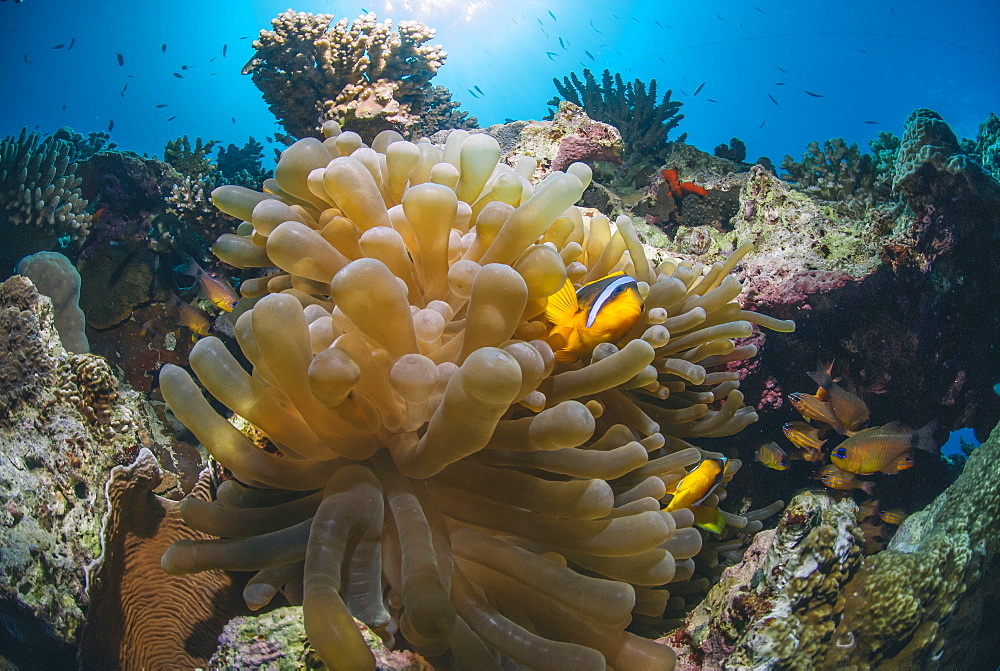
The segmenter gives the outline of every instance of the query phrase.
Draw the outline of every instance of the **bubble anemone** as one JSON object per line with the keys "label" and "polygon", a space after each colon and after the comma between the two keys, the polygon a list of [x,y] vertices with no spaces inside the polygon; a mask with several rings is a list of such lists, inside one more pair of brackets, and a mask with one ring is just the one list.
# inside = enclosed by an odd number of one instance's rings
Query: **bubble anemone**
{"label": "bubble anemone", "polygon": [[[739,309],[740,283],[728,275],[746,249],[711,267],[671,260],[652,266],[628,218],[585,217],[577,203],[590,179],[589,167],[577,163],[532,185],[533,160],[504,165],[495,139],[453,131],[443,149],[386,131],[366,147],[358,136],[328,123],[326,140],[306,138],[287,148],[263,194],[232,185],[217,188],[212,197],[220,209],[248,222],[214,245],[219,258],[238,267],[277,267],[278,271],[243,284],[244,303],[236,323],[237,341],[254,370],[248,374],[216,337],[199,340],[189,364],[210,394],[265,434],[281,455],[260,449],[212,408],[186,370],[166,365],[159,374],[163,395],[173,412],[235,478],[220,485],[216,502],[187,501],[181,509],[186,523],[220,539],[178,542],[162,557],[163,568],[173,574],[219,569],[257,572],[243,595],[251,609],[265,605],[279,590],[302,607],[310,642],[330,668],[373,668],[374,661],[353,620],[357,618],[391,642],[397,635],[426,656],[449,654],[457,668],[499,668],[501,655],[533,668],[660,669],[674,665],[671,649],[624,631],[634,614],[657,615],[668,605],[670,582],[689,579],[703,540],[690,509],[663,512],[666,489],[704,456],[688,438],[731,435],[757,418],[743,402],[735,375],[711,368],[756,354],[752,346],[736,347],[732,339],[749,335],[753,324],[790,331],[793,325]],[[546,301],[566,280],[589,282],[619,269],[635,277],[646,302],[638,324],[618,343],[603,343],[584,361],[556,363],[544,316]]]}

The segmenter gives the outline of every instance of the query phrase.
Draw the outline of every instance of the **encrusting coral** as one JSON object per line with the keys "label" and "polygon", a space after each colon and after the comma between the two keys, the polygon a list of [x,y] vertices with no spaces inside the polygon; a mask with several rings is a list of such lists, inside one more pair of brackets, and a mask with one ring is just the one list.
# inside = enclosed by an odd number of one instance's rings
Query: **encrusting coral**
{"label": "encrusting coral", "polygon": [[[213,569],[255,571],[243,595],[251,609],[265,606],[279,590],[302,607],[309,641],[330,668],[373,668],[374,659],[354,622],[355,617],[392,643],[397,634],[427,657],[449,653],[457,668],[500,668],[499,654],[536,668],[671,669],[674,656],[670,649],[623,630],[635,614],[658,617],[673,600],[669,585],[690,579],[703,538],[695,524],[707,517],[733,527],[747,527],[747,518],[718,511],[723,487],[692,508],[664,511],[668,488],[705,457],[722,457],[691,445],[691,439],[732,435],[756,419],[724,364],[754,356],[756,347],[734,345],[757,325],[789,332],[795,325],[743,310],[735,301],[741,284],[729,274],[750,246],[709,267],[671,259],[652,266],[628,218],[584,217],[576,204],[590,180],[590,168],[577,162],[533,185],[534,159],[501,164],[499,143],[487,134],[452,133],[442,150],[427,142],[412,143],[387,130],[365,147],[360,136],[328,122],[325,140],[303,138],[286,150],[263,193],[228,185],[212,193],[216,206],[245,222],[238,233],[221,236],[213,248],[221,260],[238,267],[281,269],[240,285],[245,299],[235,308],[237,341],[254,370],[249,375],[217,337],[202,338],[191,352],[190,365],[209,393],[268,437],[281,456],[261,449],[213,409],[185,369],[165,365],[160,374],[161,393],[172,411],[235,478],[221,484],[216,502],[188,500],[180,508],[187,524],[221,539],[176,542],[162,558],[164,570],[177,575]],[[633,276],[645,301],[638,322],[619,343],[604,342],[580,361],[558,363],[544,313],[549,299],[569,280],[579,286],[621,270]],[[719,478],[730,479],[740,462],[729,460]]]}
{"label": "encrusting coral", "polygon": [[[637,154],[654,154],[666,148],[668,135],[685,116],[678,113],[683,102],[670,100],[672,91],[668,89],[661,101],[657,99],[656,80],[650,80],[648,91],[644,82],[638,79],[625,83],[618,72],[613,77],[609,70],[604,70],[600,85],[589,69],[584,68],[582,82],[575,72],[559,81],[556,77],[552,80],[559,94],[547,103],[557,108],[562,99],[581,106],[592,119],[611,124],[620,130],[625,144],[625,157]],[[686,137],[686,133],[679,137],[680,142]]]}
{"label": "encrusting coral", "polygon": [[30,253],[54,248],[61,238],[79,244],[87,236],[92,214],[86,211],[89,202],[80,195],[81,180],[75,174],[77,164],[71,160],[77,149],[72,143],[51,136],[39,142],[40,135],[23,129],[18,136],[8,136],[0,140],[0,229],[4,234],[5,244],[0,256],[0,266],[9,265]]}
{"label": "encrusting coral", "polygon": [[401,132],[416,130],[429,134],[439,129],[420,127],[420,117],[425,108],[434,107],[448,121],[455,110],[442,109],[441,87],[430,87],[429,82],[443,64],[447,55],[440,46],[427,44],[436,32],[422,23],[414,21],[399,22],[394,31],[390,20],[380,23],[371,12],[350,21],[346,17],[335,23],[333,15],[296,12],[288,10],[272,20],[273,31],[263,31],[253,45],[257,52],[243,69],[243,74],[251,74],[254,83],[261,91],[272,112],[288,133],[296,137],[319,136],[323,121],[333,120],[369,138],[382,130],[391,128]]}

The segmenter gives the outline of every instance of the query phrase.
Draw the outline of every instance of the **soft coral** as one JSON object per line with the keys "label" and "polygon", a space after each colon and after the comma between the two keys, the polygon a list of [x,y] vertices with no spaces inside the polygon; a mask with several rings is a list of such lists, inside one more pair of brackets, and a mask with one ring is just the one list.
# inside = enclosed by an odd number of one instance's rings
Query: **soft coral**
{"label": "soft coral", "polygon": [[678,173],[676,169],[665,169],[660,171],[661,176],[665,179],[669,187],[670,194],[676,198],[682,198],[688,194],[693,193],[706,197],[708,193],[706,189],[691,182],[680,182],[678,179]]}

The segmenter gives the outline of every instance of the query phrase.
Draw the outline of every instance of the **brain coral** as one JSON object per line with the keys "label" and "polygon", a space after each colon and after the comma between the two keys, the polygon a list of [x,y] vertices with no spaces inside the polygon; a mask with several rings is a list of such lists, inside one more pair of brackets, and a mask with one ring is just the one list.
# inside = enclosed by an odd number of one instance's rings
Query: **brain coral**
{"label": "brain coral", "polygon": [[297,137],[317,136],[323,121],[334,120],[370,137],[383,129],[392,128],[404,131],[419,123],[418,116],[428,105],[441,112],[440,91],[431,91],[428,84],[448,55],[438,46],[426,44],[436,32],[418,21],[399,22],[394,32],[391,20],[380,23],[371,12],[350,21],[346,18],[334,23],[332,15],[287,11],[272,20],[273,31],[263,31],[254,43],[256,53],[242,71],[250,75],[272,111],[288,132]]}
{"label": "brain coral", "polygon": [[[703,540],[691,508],[663,511],[667,488],[707,454],[687,441],[696,437],[732,435],[757,418],[745,405],[735,373],[713,371],[727,362],[755,355],[754,346],[734,347],[733,338],[749,336],[754,324],[790,331],[794,325],[742,310],[735,300],[742,287],[729,273],[747,249],[711,267],[668,259],[653,268],[628,218],[584,217],[576,205],[590,179],[590,168],[577,163],[532,185],[533,160],[499,165],[500,147],[490,135],[452,133],[443,149],[386,132],[364,147],[359,135],[328,126],[328,139],[303,138],[285,151],[264,193],[227,185],[212,193],[217,207],[251,224],[216,241],[215,252],[237,267],[277,267],[281,271],[240,285],[250,309],[237,306],[236,339],[254,371],[249,375],[216,337],[203,338],[190,353],[191,366],[208,392],[267,436],[282,455],[262,450],[213,409],[187,371],[170,365],[160,371],[161,392],[173,412],[236,478],[221,484],[216,502],[187,500],[180,510],[188,525],[220,539],[176,542],[163,556],[162,567],[172,575],[219,569],[257,572],[243,593],[250,608],[261,608],[281,589],[292,603],[302,603],[308,640],[330,668],[374,668],[374,659],[352,618],[356,618],[391,642],[398,636],[427,657],[450,654],[456,668],[500,668],[500,655],[534,668],[671,669],[674,655],[668,648],[625,631],[633,613],[661,614],[671,596],[668,583],[690,579]],[[645,299],[639,323],[618,343],[604,343],[582,361],[556,363],[543,315],[548,300],[567,280],[582,284],[618,270],[634,275]],[[698,512],[713,511],[722,493],[709,497]]]}

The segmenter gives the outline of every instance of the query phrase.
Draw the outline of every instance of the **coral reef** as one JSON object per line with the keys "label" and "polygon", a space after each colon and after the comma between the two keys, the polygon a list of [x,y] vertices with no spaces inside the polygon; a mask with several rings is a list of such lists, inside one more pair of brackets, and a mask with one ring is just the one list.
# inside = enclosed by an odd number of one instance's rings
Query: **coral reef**
{"label": "coral reef", "polygon": [[79,636],[80,660],[83,668],[203,668],[215,649],[222,627],[238,606],[240,590],[230,575],[222,571],[207,571],[178,579],[165,575],[160,567],[160,556],[173,542],[183,539],[201,539],[207,536],[189,528],[182,520],[178,509],[188,501],[209,499],[211,484],[207,470],[181,504],[154,494],[163,488],[165,477],[152,453],[143,447],[129,466],[114,466],[105,486],[100,555],[87,568],[87,621]]}
{"label": "coral reef", "polygon": [[785,179],[794,183],[797,188],[822,200],[833,201],[858,201],[869,204],[874,202],[875,167],[873,157],[869,154],[862,154],[856,143],[847,144],[842,137],[824,141],[821,149],[819,142],[811,141],[802,157],[801,162],[797,162],[788,154],[780,165],[788,174]]}
{"label": "coral reef", "polygon": [[201,137],[197,137],[193,148],[187,135],[184,135],[166,143],[164,150],[164,161],[176,171],[182,175],[194,178],[206,175],[216,169],[216,164],[212,162],[212,152],[218,142],[217,140],[203,141]]}
{"label": "coral reef", "polygon": [[[621,133],[626,157],[636,154],[654,155],[666,149],[668,135],[685,116],[678,111],[683,103],[670,100],[672,91],[668,89],[661,100],[657,99],[656,79],[650,80],[647,93],[646,84],[638,79],[626,83],[618,72],[613,77],[609,70],[604,70],[600,84],[589,69],[584,68],[582,82],[575,72],[561,80],[553,79],[558,95],[547,103],[556,108],[564,100],[580,106],[593,119],[614,125]],[[683,141],[685,133],[679,139]]]}
{"label": "coral reef", "polygon": [[81,277],[67,257],[56,252],[39,252],[23,259],[17,264],[16,273],[29,278],[41,294],[47,296],[53,303],[55,327],[65,348],[72,353],[88,353],[90,349],[85,330],[85,317],[79,306]]}
{"label": "coral reef", "polygon": [[723,143],[715,147],[713,154],[718,157],[723,158],[738,163],[744,162],[746,158],[746,147],[744,142],[738,138],[733,137],[729,144]]}
{"label": "coral reef", "polygon": [[70,127],[62,126],[51,136],[55,139],[68,142],[75,148],[70,155],[71,160],[78,163],[88,160],[96,154],[103,151],[112,151],[117,147],[117,143],[110,141],[110,134],[103,132],[91,132],[86,136],[76,132]]}
{"label": "coral reef", "polygon": [[413,134],[429,136],[440,130],[447,129],[463,129],[470,130],[479,128],[478,119],[460,108],[461,103],[452,99],[452,92],[444,86],[436,85],[431,85],[425,89],[422,105],[422,110],[417,119]]}
{"label": "coral reef", "polygon": [[219,179],[219,183],[211,183],[209,191],[223,182],[252,188],[260,188],[264,181],[273,175],[272,171],[264,169],[262,161],[263,157],[263,146],[250,136],[241,148],[231,143],[225,147],[219,147],[215,172]]}
{"label": "coral reef", "polygon": [[975,140],[965,139],[961,140],[961,148],[972,157],[988,172],[996,179],[1000,180],[1000,118],[994,113],[990,113],[986,120],[981,123]]}
{"label": "coral reef", "polygon": [[[401,21],[394,30],[391,21],[379,22],[374,14],[368,13],[350,21],[345,18],[335,23],[331,14],[298,13],[288,10],[272,20],[273,30],[263,31],[253,45],[257,52],[243,70],[261,91],[272,112],[288,133],[296,137],[319,136],[323,122],[331,120],[370,139],[380,131],[391,128],[404,133],[413,131],[425,109],[432,107],[442,114],[442,91],[430,89],[429,82],[443,64],[447,54],[440,47],[428,44],[435,31],[416,21]],[[446,122],[454,118],[454,110],[447,110],[440,118]],[[428,133],[425,125],[418,132]]]}
{"label": "coral reef", "polygon": [[[755,355],[756,347],[735,348],[732,338],[750,336],[755,324],[788,332],[794,325],[742,310],[734,301],[741,287],[729,273],[750,247],[711,267],[666,258],[652,267],[628,218],[584,217],[575,204],[591,176],[580,162],[536,185],[526,179],[537,167],[530,158],[499,167],[500,146],[487,134],[451,133],[443,149],[382,134],[367,148],[356,134],[326,126],[331,138],[299,140],[283,153],[272,194],[224,185],[212,193],[219,208],[253,225],[252,235],[223,235],[213,248],[222,260],[238,267],[279,267],[280,272],[240,286],[251,305],[236,320],[236,338],[255,371],[251,377],[217,337],[202,338],[191,352],[191,366],[210,394],[268,439],[264,451],[214,410],[185,369],[167,365],[160,373],[160,391],[171,410],[236,479],[222,483],[215,502],[186,501],[180,512],[186,523],[221,540],[177,542],[163,555],[163,568],[175,576],[216,569],[255,571],[243,594],[249,606],[260,609],[281,590],[292,604],[302,604],[308,640],[326,664],[372,668],[375,662],[351,615],[392,641],[399,635],[418,652],[450,655],[461,668],[496,668],[498,653],[532,667],[668,668],[673,662],[670,650],[622,630],[633,612],[655,618],[678,601],[662,585],[689,594],[705,588],[702,580],[688,586],[704,536],[693,524],[716,525],[726,533],[760,524],[718,509],[739,460],[722,460],[721,485],[696,506],[664,512],[668,485],[685,478],[686,468],[723,455],[702,451],[687,441],[733,435],[756,419],[755,411],[743,405],[736,374],[718,368]],[[633,274],[645,301],[639,321],[619,344],[604,342],[580,361],[555,362],[552,349],[563,346],[542,317],[549,297],[569,280],[582,285],[618,269]]]}
{"label": "coral reef", "polygon": [[82,197],[80,189],[81,179],[75,175],[77,165],[72,158],[76,150],[73,144],[51,136],[40,141],[38,133],[28,134],[26,128],[17,136],[8,136],[0,140],[0,228],[4,233],[5,244],[0,252],[0,270],[6,274],[20,258],[35,252],[51,250],[60,243],[79,245],[87,235],[92,215],[86,211],[89,202]]}
{"label": "coral reef", "polygon": [[[503,156],[510,162],[521,156],[528,156],[536,160],[539,168],[533,177],[540,178],[555,170],[564,170],[573,162],[607,161],[620,164],[623,148],[621,135],[616,128],[608,124],[594,121],[577,105],[563,101],[552,119],[545,121],[518,122],[517,139],[503,148]],[[491,130],[506,130],[506,126],[494,127],[486,130],[491,134]]]}
{"label": "coral reef", "polygon": [[1000,491],[994,486],[1000,476],[1000,426],[983,445],[973,451],[960,477],[925,509],[905,519],[886,550],[860,560],[861,529],[856,525],[857,507],[848,499],[832,505],[825,495],[803,493],[790,504],[776,530],[759,533],[742,564],[728,569],[706,600],[667,641],[678,651],[680,668],[919,668],[923,669],[978,668],[991,665],[1000,651],[991,630],[996,626],[991,616],[1000,601],[994,578],[1000,564]]}
{"label": "coral reef", "polygon": [[[98,555],[100,518],[106,509],[98,487],[114,464],[132,459],[139,439],[149,441],[152,433],[142,397],[109,380],[107,366],[91,355],[67,355],[54,328],[51,301],[37,293],[28,279],[16,275],[0,285],[0,315],[5,324],[0,333],[0,383],[5,393],[0,399],[0,501],[0,547],[4,548],[0,571],[0,612],[7,634],[3,654],[20,668],[63,668],[74,666],[72,650],[85,615],[84,566]],[[112,395],[107,393],[109,385],[117,388]]]}

